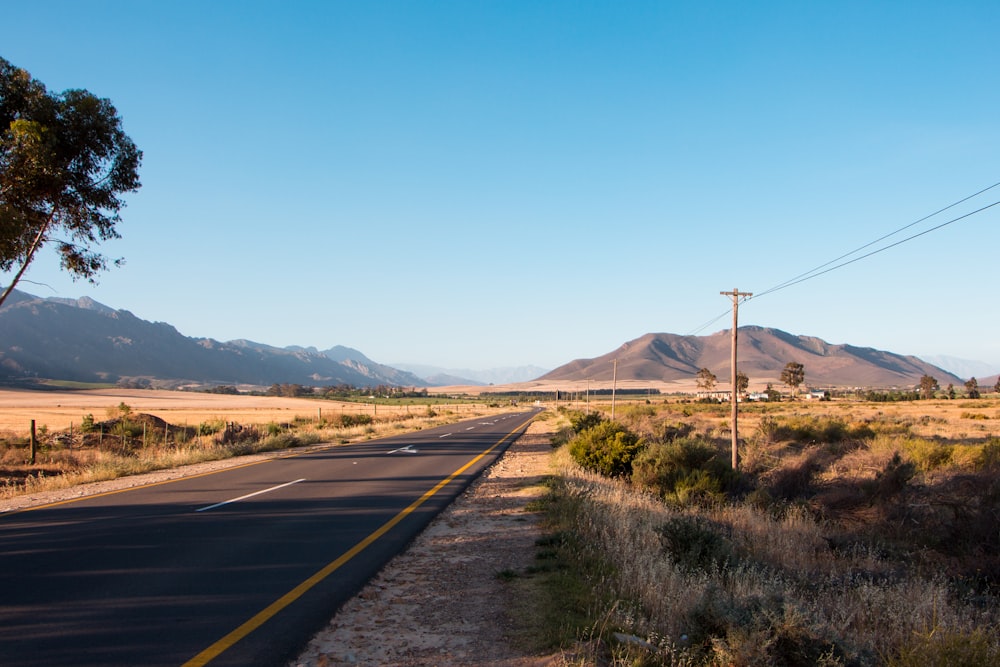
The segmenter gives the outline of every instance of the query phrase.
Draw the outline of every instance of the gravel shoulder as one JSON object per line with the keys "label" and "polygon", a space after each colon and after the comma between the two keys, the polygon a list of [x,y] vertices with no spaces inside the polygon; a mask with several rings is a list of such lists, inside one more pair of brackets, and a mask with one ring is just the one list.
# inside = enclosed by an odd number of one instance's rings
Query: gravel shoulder
{"label": "gravel shoulder", "polygon": [[506,571],[521,572],[534,561],[536,539],[542,535],[541,515],[526,510],[528,503],[544,496],[543,478],[553,472],[549,425],[535,420],[526,433],[509,447],[506,453],[424,530],[405,552],[393,559],[356,597],[347,602],[292,665],[310,667],[397,665],[401,667],[468,665],[495,667],[539,667],[565,664],[560,656],[534,656],[517,641],[516,590],[498,574]]}

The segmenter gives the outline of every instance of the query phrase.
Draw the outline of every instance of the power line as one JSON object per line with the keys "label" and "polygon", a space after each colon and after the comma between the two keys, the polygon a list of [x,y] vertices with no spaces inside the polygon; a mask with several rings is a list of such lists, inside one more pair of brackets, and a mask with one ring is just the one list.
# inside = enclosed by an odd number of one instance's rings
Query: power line
{"label": "power line", "polygon": [[997,202],[929,229],[925,231],[838,265],[826,270],[822,270],[829,266],[927,220],[999,186],[1000,181],[921,218],[821,265],[807,272],[800,274],[773,287],[758,293],[757,298],[805,281],[896,246],[957,221],[994,206]]}
{"label": "power line", "polygon": [[[1000,204],[1000,200],[888,245],[836,265],[831,265],[904,231],[982,194],[1000,186],[999,181],[921,218],[812,269],[787,280],[757,294],[755,299],[825,274],[884,251],[979,213]],[[729,314],[728,310],[722,312],[693,330],[687,335],[696,335]],[[752,297],[748,296],[740,300],[741,304]]]}
{"label": "power line", "polygon": [[[998,205],[1000,201],[996,201],[978,209],[952,219],[933,227],[868,253],[818,272],[809,272],[791,280],[758,294],[758,297],[798,284],[882,252],[966,218]],[[829,262],[822,266],[828,266]],[[848,253],[845,257],[849,255],[854,253]]]}

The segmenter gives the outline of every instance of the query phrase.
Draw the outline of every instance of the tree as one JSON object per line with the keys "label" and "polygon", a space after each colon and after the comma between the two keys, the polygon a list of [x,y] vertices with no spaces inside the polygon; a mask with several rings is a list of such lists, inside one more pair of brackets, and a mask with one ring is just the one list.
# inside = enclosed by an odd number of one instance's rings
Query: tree
{"label": "tree", "polygon": [[[94,248],[99,242],[120,238],[117,228],[124,203],[121,195],[139,190],[138,169],[143,155],[122,129],[121,120],[112,103],[85,90],[68,90],[60,94],[50,94],[42,83],[32,78],[29,73],[0,57],[0,271],[17,270],[10,284],[0,295],[0,306],[18,283],[41,247],[53,242],[61,257],[61,267],[75,277],[95,282],[96,274],[108,268],[108,260]],[[116,267],[123,262],[119,259],[111,261]]]}
{"label": "tree", "polygon": [[782,371],[779,379],[790,388],[795,393],[797,393],[797,389],[804,381],[805,376],[804,367],[801,363],[795,362],[788,362]]}
{"label": "tree", "polygon": [[964,383],[965,389],[966,387],[967,394],[970,399],[977,399],[981,397],[980,391],[978,386],[978,382],[975,377],[971,377],[969,380]]}
{"label": "tree", "polygon": [[746,393],[749,386],[749,377],[745,373],[741,371],[737,371],[736,378],[736,387],[737,395]]}
{"label": "tree", "polygon": [[697,379],[697,386],[705,391],[710,392],[717,384],[717,376],[707,368],[701,368],[696,375]]}
{"label": "tree", "polygon": [[993,388],[995,393],[1000,393],[1000,377],[998,377],[998,379]]}
{"label": "tree", "polygon": [[780,401],[781,395],[779,391],[773,388],[772,383],[767,383],[765,391],[767,398],[768,402]]}
{"label": "tree", "polygon": [[937,379],[924,373],[919,383],[920,389],[921,397],[927,399],[932,398],[935,391],[939,389],[939,385]]}

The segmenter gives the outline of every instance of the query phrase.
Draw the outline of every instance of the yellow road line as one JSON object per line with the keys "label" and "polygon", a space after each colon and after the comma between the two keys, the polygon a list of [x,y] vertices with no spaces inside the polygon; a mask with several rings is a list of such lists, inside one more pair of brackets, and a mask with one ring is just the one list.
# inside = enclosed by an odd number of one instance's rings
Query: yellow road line
{"label": "yellow road line", "polygon": [[244,623],[185,663],[183,667],[203,667],[257,629],[380,538],[443,488],[503,443],[521,428],[520,426],[441,481],[406,508],[335,560],[331,562]]}

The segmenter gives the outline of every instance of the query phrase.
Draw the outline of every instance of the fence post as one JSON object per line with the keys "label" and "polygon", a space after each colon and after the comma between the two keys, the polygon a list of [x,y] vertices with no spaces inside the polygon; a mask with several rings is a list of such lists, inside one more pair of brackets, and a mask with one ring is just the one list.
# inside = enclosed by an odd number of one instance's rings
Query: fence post
{"label": "fence post", "polygon": [[30,464],[34,465],[36,461],[36,450],[37,446],[36,433],[36,421],[32,418],[30,426]]}

